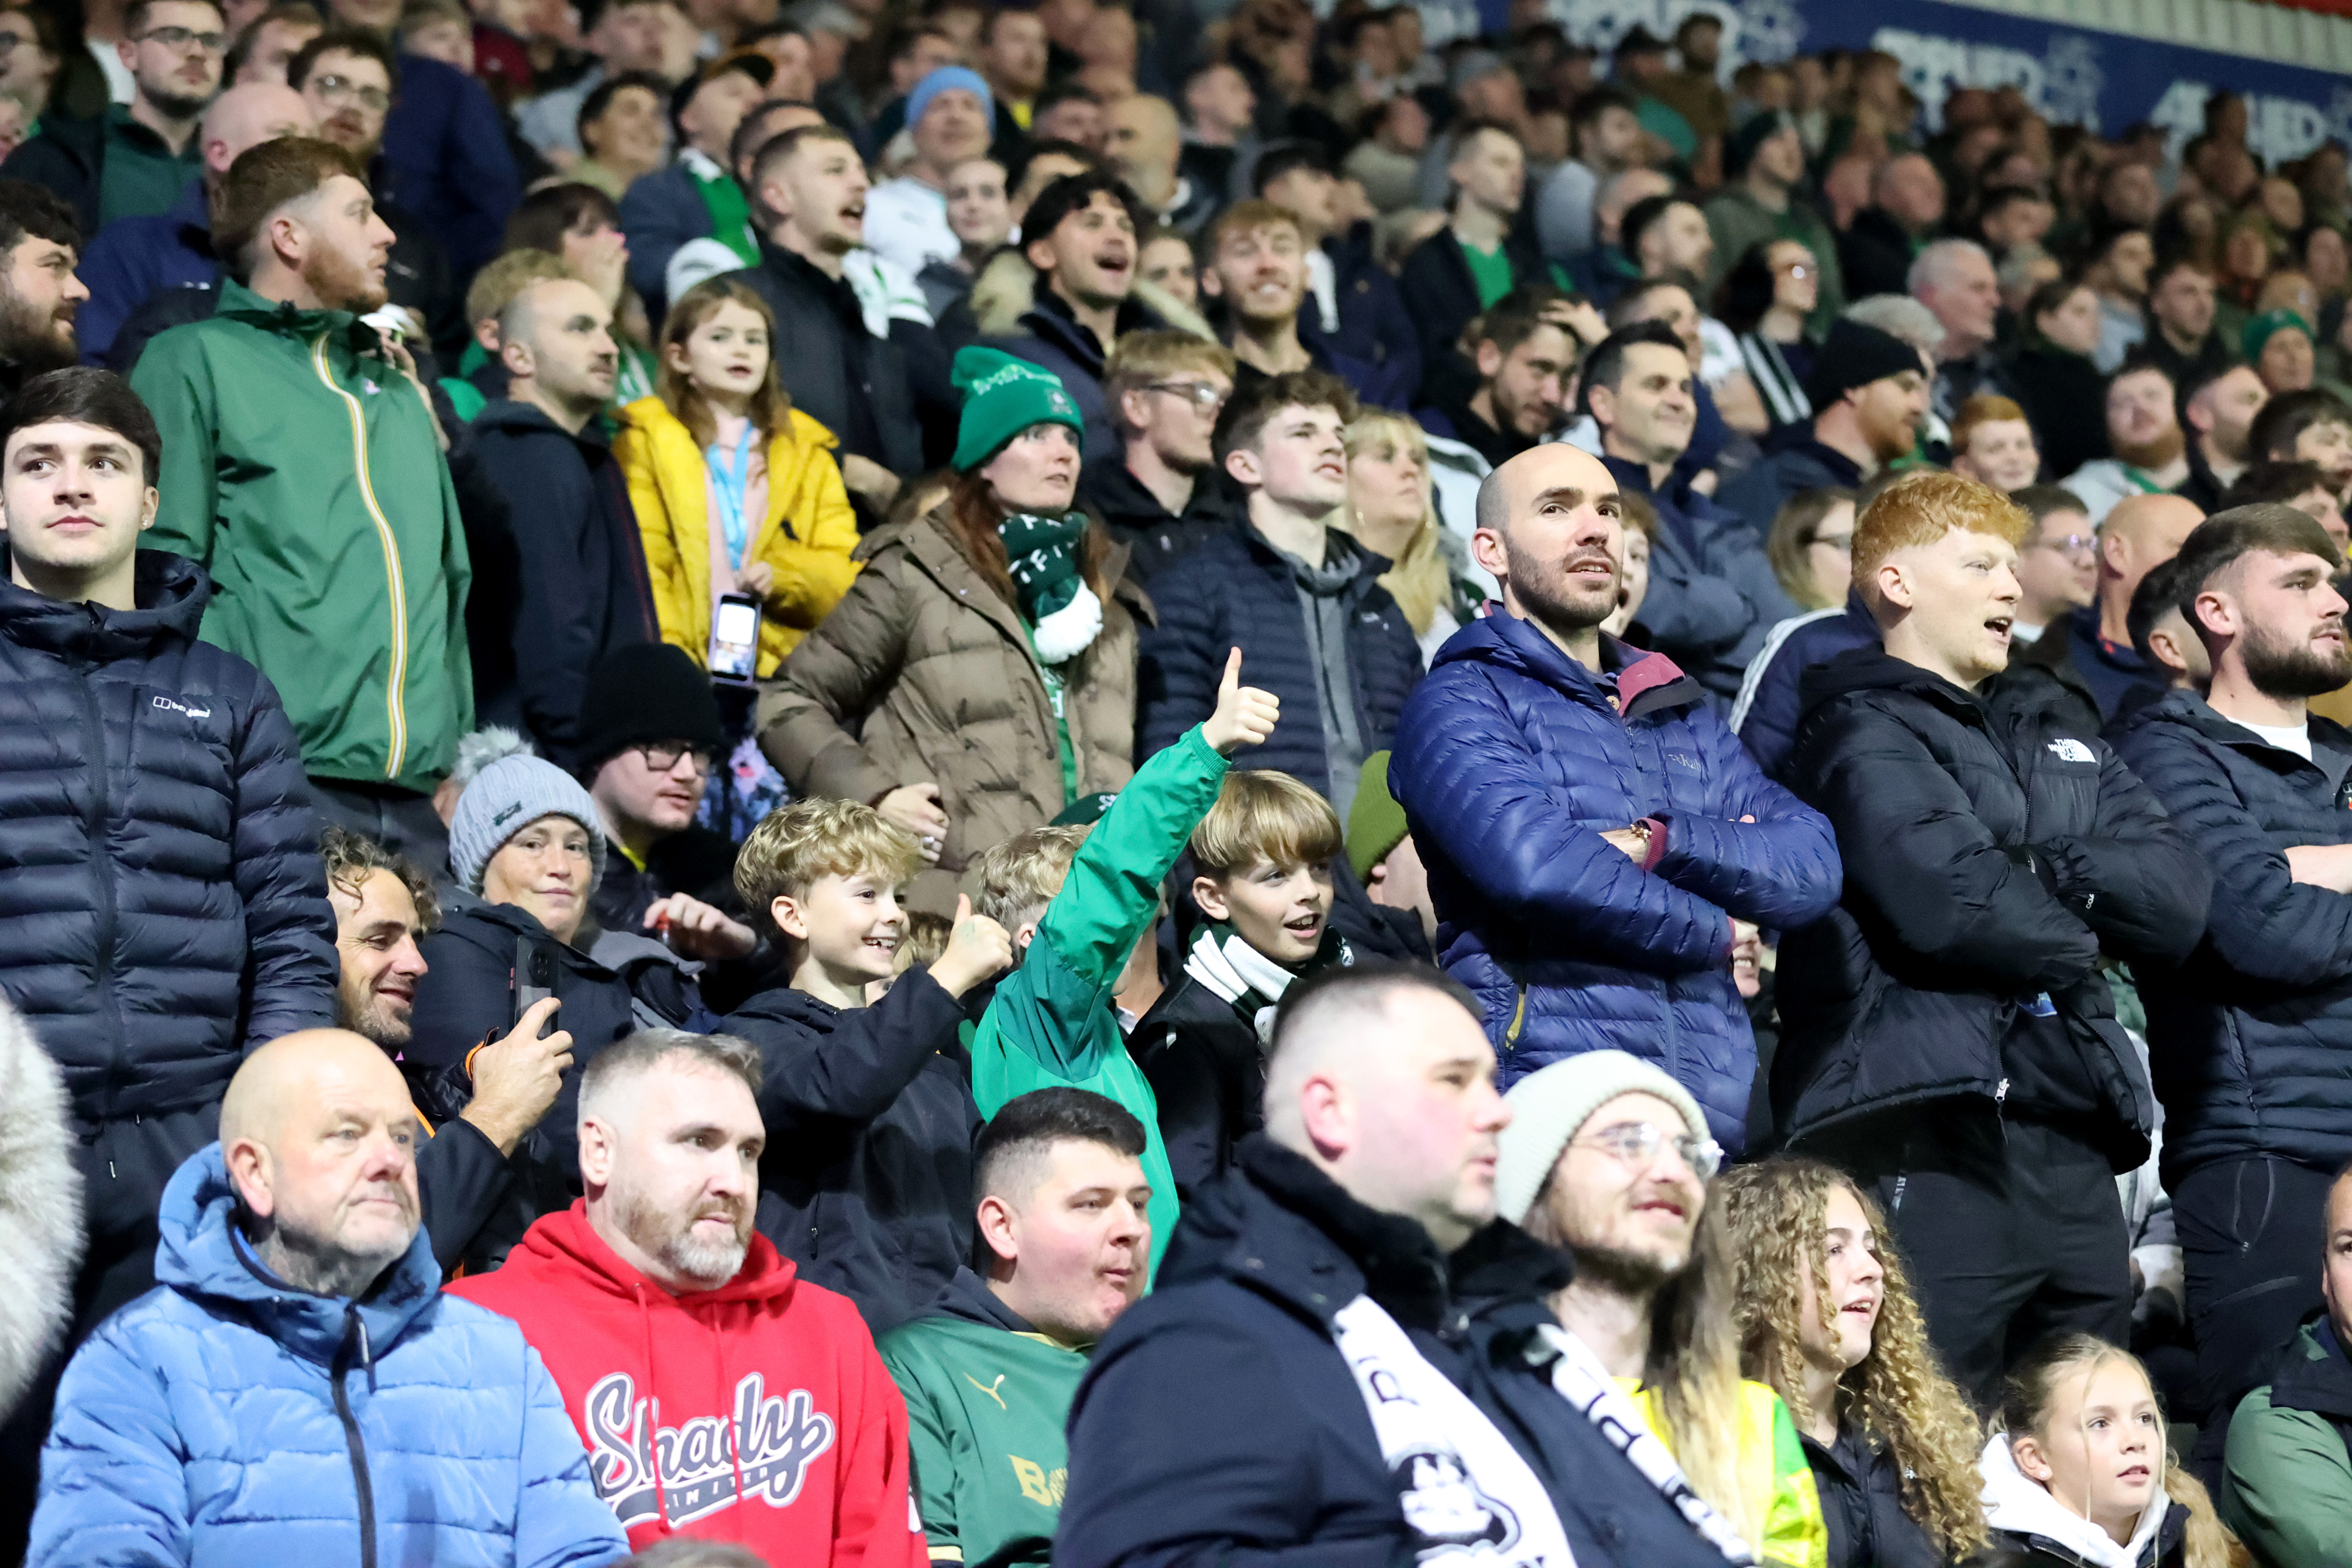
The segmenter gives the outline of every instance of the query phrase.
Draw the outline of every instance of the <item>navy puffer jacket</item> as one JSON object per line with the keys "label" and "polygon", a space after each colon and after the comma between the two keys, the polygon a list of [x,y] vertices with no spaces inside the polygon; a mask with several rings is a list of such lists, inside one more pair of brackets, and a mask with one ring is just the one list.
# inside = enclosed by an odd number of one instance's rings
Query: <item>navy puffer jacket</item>
{"label": "navy puffer jacket", "polygon": [[[1307,616],[1286,559],[1244,521],[1213,535],[1151,579],[1150,591],[1160,620],[1142,633],[1139,661],[1138,763],[1172,744],[1213,713],[1230,647],[1244,649],[1243,680],[1280,698],[1283,715],[1266,743],[1250,752],[1251,767],[1288,773],[1328,797],[1332,792],[1319,694],[1321,684]],[[1391,563],[1335,533],[1328,548],[1356,551],[1358,575],[1344,592],[1349,616],[1346,651],[1363,753],[1388,748],[1400,710],[1422,673],[1421,653],[1409,620],[1378,579]]]}
{"label": "navy puffer jacket", "polygon": [[[1605,683],[1522,619],[1496,614],[1457,631],[1404,710],[1388,773],[1430,876],[1444,965],[1479,997],[1507,1084],[1559,1058],[1607,1047],[1655,1061],[1700,1100],[1717,1142],[1739,1148],[1756,1063],[1755,1043],[1730,972],[1731,915],[1780,930],[1811,922],[1835,905],[1842,869],[1829,823],[1764,776],[1693,680],[1669,660],[1602,638]],[[1663,852],[1646,870],[1599,836],[1649,817],[1663,825]]]}
{"label": "navy puffer jacket", "polygon": [[2313,761],[2269,744],[2189,693],[2175,692],[2140,711],[2116,731],[2116,745],[2211,868],[2215,885],[2202,940],[2185,965],[2136,971],[2148,1010],[2152,1077],[2165,1108],[2164,1180],[2172,1186],[2204,1162],[2261,1152],[2333,1172],[2352,1156],[2352,898],[2293,879],[2284,851],[2292,846],[2352,844],[2352,733],[2323,718],[2310,720]]}
{"label": "navy puffer jacket", "polygon": [[139,552],[133,611],[53,600],[0,578],[0,984],[64,1071],[75,1117],[83,1123],[194,1109],[218,1100],[247,1050],[293,1030],[334,1023],[337,973],[330,911],[299,743],[270,683],[250,663],[195,637],[211,582],[195,563],[163,552]]}

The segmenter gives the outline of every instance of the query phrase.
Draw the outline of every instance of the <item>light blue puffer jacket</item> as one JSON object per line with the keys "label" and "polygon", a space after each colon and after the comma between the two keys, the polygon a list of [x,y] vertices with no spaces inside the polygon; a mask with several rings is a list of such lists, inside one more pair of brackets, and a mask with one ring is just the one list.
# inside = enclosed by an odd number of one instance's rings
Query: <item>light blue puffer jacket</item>
{"label": "light blue puffer jacket", "polygon": [[59,1391],[27,1561],[30,1565],[153,1564],[276,1568],[331,1563],[445,1568],[593,1568],[627,1556],[626,1540],[590,1482],[586,1458],[554,1382],[512,1321],[444,1293],[425,1232],[372,1296],[362,1302],[310,1295],[272,1279],[234,1229],[235,1192],[216,1142],[187,1159],[163,1196],[156,1289],[110,1318],[71,1359]]}

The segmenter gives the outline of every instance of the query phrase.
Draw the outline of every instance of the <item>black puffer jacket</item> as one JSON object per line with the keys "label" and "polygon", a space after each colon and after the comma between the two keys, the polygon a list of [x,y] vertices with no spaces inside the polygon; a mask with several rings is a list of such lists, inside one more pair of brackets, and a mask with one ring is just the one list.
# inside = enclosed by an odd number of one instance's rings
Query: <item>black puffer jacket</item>
{"label": "black puffer jacket", "polygon": [[[1282,699],[1282,716],[1268,742],[1250,753],[1251,767],[1287,772],[1328,797],[1334,793],[1322,716],[1323,680],[1308,621],[1287,559],[1244,521],[1212,536],[1152,580],[1150,592],[1160,622],[1144,632],[1139,647],[1136,756],[1139,762],[1172,744],[1213,712],[1229,647],[1242,647],[1245,680]],[[1344,592],[1348,614],[1345,654],[1363,755],[1388,748],[1405,700],[1423,672],[1418,644],[1404,614],[1378,579],[1391,563],[1334,533],[1328,549],[1355,551],[1358,574]]]}
{"label": "black puffer jacket", "polygon": [[1802,1433],[1799,1434],[1817,1490],[1828,1534],[1827,1568],[1944,1568],[1948,1560],[1926,1531],[1904,1507],[1902,1497],[1903,1470],[1893,1451],[1849,1426],[1841,1430],[1835,1446],[1824,1447]]}
{"label": "black puffer jacket", "polygon": [[271,684],[249,663],[195,637],[211,584],[198,565],[174,554],[139,552],[134,611],[50,600],[0,577],[0,984],[66,1075],[73,1114],[82,1124],[196,1109],[218,1101],[245,1052],[292,1030],[333,1024],[337,980],[332,930],[299,746]]}
{"label": "black puffer jacket", "polygon": [[[1785,939],[1779,973],[1784,1037],[1771,1073],[1776,1121],[1796,1142],[1867,1113],[1954,1098],[2063,1124],[2126,1171],[2146,1160],[2155,1101],[2097,966],[2100,951],[2170,965],[2186,957],[2203,924],[2211,876],[2145,787],[2101,742],[2071,729],[2034,690],[1994,689],[1987,701],[1876,648],[1853,650],[1808,672],[1801,682],[1806,713],[1784,774],[1790,788],[1833,823],[1846,869],[1840,908]],[[2045,995],[2055,1016],[2037,1021],[2032,1010]]]}
{"label": "black puffer jacket", "polygon": [[2151,967],[2137,973],[2148,1008],[2152,1072],[2166,1110],[2164,1180],[2175,1187],[2190,1170],[2215,1159],[2255,1153],[2283,1156],[2318,1170],[2334,1171],[2352,1153],[2352,898],[2293,879],[2284,851],[2292,846],[2352,844],[2352,733],[2324,719],[2310,720],[2313,762],[2267,743],[2191,694],[2173,692],[2118,727],[2116,746],[2212,868],[2214,891],[2201,942],[2185,965]]}

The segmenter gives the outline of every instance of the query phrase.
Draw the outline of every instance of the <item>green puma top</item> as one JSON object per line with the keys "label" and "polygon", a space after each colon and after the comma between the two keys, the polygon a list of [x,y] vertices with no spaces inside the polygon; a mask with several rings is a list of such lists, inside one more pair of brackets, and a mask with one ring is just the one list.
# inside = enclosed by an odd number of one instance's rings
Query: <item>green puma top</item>
{"label": "green puma top", "polygon": [[877,1347],[908,1406],[914,1497],[932,1561],[992,1568],[1047,1564],[1067,1479],[1066,1418],[1087,1358],[1034,1331],[997,1300],[971,1268],[961,1269],[926,1316],[887,1332]]}

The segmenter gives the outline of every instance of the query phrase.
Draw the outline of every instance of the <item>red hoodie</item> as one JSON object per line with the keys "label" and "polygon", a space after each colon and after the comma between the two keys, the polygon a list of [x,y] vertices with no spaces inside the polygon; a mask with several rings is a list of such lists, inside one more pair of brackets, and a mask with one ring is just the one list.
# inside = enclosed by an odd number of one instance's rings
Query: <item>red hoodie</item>
{"label": "red hoodie", "polygon": [[594,1232],[578,1201],[567,1211],[539,1218],[499,1270],[451,1282],[448,1291],[516,1320],[553,1375],[587,1448],[594,1484],[638,1550],[674,1534],[740,1543],[776,1564],[913,1568],[929,1559],[910,1500],[907,1412],[858,1313],[846,1298],[803,1281],[764,1237],[754,1235],[742,1270],[721,1289],[675,1298],[617,1257]]}

